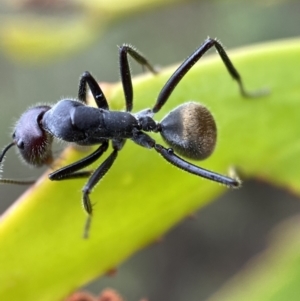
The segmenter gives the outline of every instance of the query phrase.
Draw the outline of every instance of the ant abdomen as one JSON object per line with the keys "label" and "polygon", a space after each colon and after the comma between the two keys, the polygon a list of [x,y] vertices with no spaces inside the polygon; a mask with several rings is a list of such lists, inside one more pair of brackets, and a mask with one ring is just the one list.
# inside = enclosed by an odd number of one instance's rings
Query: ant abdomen
{"label": "ant abdomen", "polygon": [[188,102],[179,106],[166,115],[160,124],[161,126],[161,135],[167,144],[173,148],[175,152],[190,159],[201,160],[210,156],[214,149],[216,143],[217,133],[216,124],[212,115],[208,109],[199,103],[192,102]]}
{"label": "ant abdomen", "polygon": [[52,159],[52,155],[51,146],[53,138],[50,134],[45,131],[41,126],[41,120],[45,112],[51,108],[45,105],[30,108],[22,114],[15,127],[15,130],[13,134],[13,140],[14,144],[18,147],[20,153],[25,162],[31,165],[40,166],[50,163]]}

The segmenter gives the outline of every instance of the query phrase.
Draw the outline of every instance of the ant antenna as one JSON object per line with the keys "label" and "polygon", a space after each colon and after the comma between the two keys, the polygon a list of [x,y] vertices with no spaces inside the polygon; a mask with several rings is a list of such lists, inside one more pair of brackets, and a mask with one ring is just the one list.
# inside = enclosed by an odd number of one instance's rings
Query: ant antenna
{"label": "ant antenna", "polygon": [[[30,185],[36,182],[35,180],[21,180],[5,178],[0,178],[0,183],[5,184],[9,184],[26,185]],[[15,145],[15,142],[12,142],[4,148],[0,156],[0,166],[2,162],[5,156],[5,155],[10,148]]]}
{"label": "ant antenna", "polygon": [[0,165],[6,153],[11,147],[15,145],[15,142],[13,142],[11,143],[4,148],[0,156]]}

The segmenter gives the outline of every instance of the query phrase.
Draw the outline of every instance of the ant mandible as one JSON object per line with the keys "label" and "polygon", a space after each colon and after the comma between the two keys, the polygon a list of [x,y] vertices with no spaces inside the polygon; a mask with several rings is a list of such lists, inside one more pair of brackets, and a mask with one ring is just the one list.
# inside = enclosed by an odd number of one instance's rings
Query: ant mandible
{"label": "ant mandible", "polygon": [[[232,78],[237,81],[241,94],[245,97],[254,96],[245,91],[241,78],[219,41],[208,37],[202,45],[185,60],[171,76],[160,92],[152,109],[146,109],[136,113],[131,113],[133,106],[133,91],[131,75],[128,60],[128,55],[155,75],[156,71],[144,56],[133,47],[125,43],[119,49],[120,74],[126,103],[126,111],[110,111],[108,103],[105,96],[97,82],[89,72],[84,72],[79,80],[78,99],[62,99],[53,106],[45,105],[40,105],[30,108],[22,114],[16,125],[12,136],[13,142],[6,146],[0,155],[0,165],[6,153],[12,146],[16,145],[24,161],[33,166],[49,165],[53,160],[51,146],[54,137],[64,141],[71,142],[86,146],[101,144],[93,153],[78,161],[55,171],[49,174],[49,179],[56,181],[88,177],[88,181],[82,189],[83,197],[83,206],[88,215],[83,237],[88,237],[93,208],[89,196],[93,188],[110,169],[127,139],[131,140],[142,147],[153,149],[171,164],[187,172],[225,185],[232,188],[240,187],[240,181],[202,168],[186,161],[175,153],[187,158],[195,160],[202,160],[210,156],[214,149],[217,135],[216,125],[213,116],[203,105],[193,102],[187,102],[177,107],[166,115],[161,122],[157,122],[152,118],[164,105],[179,82],[196,62],[211,48],[215,47]],[[112,145],[112,152],[94,172],[81,170],[92,164],[108,149],[110,140]],[[163,139],[171,148],[166,148],[155,141],[146,132],[159,132]],[[87,84],[95,100],[97,108],[87,105]],[[0,183],[26,184],[30,182],[1,178]]]}

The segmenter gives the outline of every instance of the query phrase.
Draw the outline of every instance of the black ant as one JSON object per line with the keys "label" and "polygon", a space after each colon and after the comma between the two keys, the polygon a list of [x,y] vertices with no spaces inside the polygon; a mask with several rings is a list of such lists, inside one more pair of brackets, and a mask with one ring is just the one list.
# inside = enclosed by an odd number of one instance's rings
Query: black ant
{"label": "black ant", "polygon": [[[0,165],[6,153],[12,146],[16,145],[24,161],[33,166],[49,165],[53,161],[51,146],[54,137],[64,141],[76,143],[80,145],[100,145],[93,153],[78,161],[55,171],[49,174],[49,179],[54,181],[87,177],[89,178],[82,190],[83,196],[83,205],[88,217],[85,228],[84,237],[88,236],[93,208],[89,196],[93,188],[110,169],[127,139],[131,140],[142,147],[153,149],[169,162],[179,168],[193,174],[225,185],[232,188],[240,187],[240,181],[202,168],[185,161],[175,153],[187,158],[195,160],[202,160],[211,155],[215,146],[217,133],[216,124],[212,115],[203,105],[193,102],[187,102],[177,107],[166,115],[161,122],[157,122],[152,118],[164,105],[179,82],[196,62],[211,48],[215,47],[230,74],[238,83],[241,94],[245,97],[253,96],[245,91],[239,74],[233,65],[219,41],[215,39],[207,38],[201,46],[182,63],[169,79],[160,92],[152,109],[146,109],[136,113],[131,113],[133,106],[133,92],[131,75],[128,60],[128,54],[144,67],[155,74],[155,70],[145,57],[130,45],[124,44],[119,48],[119,59],[121,80],[123,87],[126,105],[126,111],[110,111],[106,98],[94,77],[88,72],[83,73],[79,81],[78,99],[62,99],[53,106],[45,105],[40,105],[30,108],[22,114],[16,125],[12,136],[13,142],[4,148],[0,156]],[[112,152],[94,172],[81,170],[92,164],[108,149],[110,140],[112,144]],[[159,132],[163,139],[172,148],[166,148],[155,141],[146,132]],[[95,100],[97,108],[87,105],[87,84]],[[30,182],[8,179],[0,179],[2,183],[27,184]]]}

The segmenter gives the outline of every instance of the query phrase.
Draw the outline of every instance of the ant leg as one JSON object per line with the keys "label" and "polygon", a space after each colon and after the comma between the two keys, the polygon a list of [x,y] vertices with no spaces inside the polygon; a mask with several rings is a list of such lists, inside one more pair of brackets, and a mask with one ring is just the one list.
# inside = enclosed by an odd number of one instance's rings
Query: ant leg
{"label": "ant leg", "polygon": [[143,55],[136,50],[133,46],[127,44],[123,44],[123,45],[119,47],[119,57],[120,73],[126,104],[126,110],[127,112],[131,112],[133,107],[133,90],[130,69],[128,59],[128,54],[140,64],[144,67],[145,67],[154,74],[158,73],[157,72],[154,68]]}
{"label": "ant leg", "polygon": [[88,217],[85,225],[83,238],[88,238],[88,235],[90,227],[92,215],[93,210],[89,195],[94,187],[104,176],[109,170],[117,157],[119,150],[121,150],[126,140],[122,139],[116,140],[118,139],[112,141],[113,147],[113,151],[101,165],[95,170],[82,190],[83,194],[83,205],[85,210],[88,214]]}
{"label": "ant leg", "polygon": [[207,38],[202,45],[193,52],[178,68],[169,79],[165,85],[162,89],[152,110],[156,114],[166,102],[173,91],[180,81],[191,68],[210,48],[215,47],[222,60],[233,79],[236,80],[239,86],[242,96],[247,97],[255,97],[263,95],[267,91],[261,91],[254,93],[250,93],[246,91],[242,82],[240,75],[232,63],[220,42],[217,39]]}
{"label": "ant leg", "polygon": [[156,143],[155,140],[143,132],[137,131],[133,136],[132,140],[139,145],[148,148],[153,148],[166,160],[173,165],[185,171],[198,176],[223,184],[231,188],[235,188],[239,187],[241,183],[238,179],[234,179],[202,168],[186,161],[181,158],[174,153],[173,149],[170,148],[168,149]]}
{"label": "ant leg", "polygon": [[107,110],[109,109],[108,103],[105,96],[95,78],[87,71],[82,74],[82,75],[80,79],[78,93],[78,99],[84,103],[86,104],[87,103],[86,99],[87,93],[87,83],[98,107]]}
{"label": "ant leg", "polygon": [[154,148],[162,157],[170,163],[179,168],[185,171],[193,174],[219,183],[227,186],[231,188],[235,188],[239,187],[241,183],[238,179],[234,179],[214,172],[207,170],[188,162],[177,156],[171,148],[168,149],[158,144],[156,144]]}
{"label": "ant leg", "polygon": [[88,238],[88,234],[89,232],[92,214],[93,210],[89,195],[91,192],[94,186],[99,182],[111,167],[115,160],[117,156],[118,152],[118,150],[114,149],[113,151],[107,159],[95,170],[82,190],[83,194],[83,205],[85,210],[88,214],[88,217],[85,225],[83,238]]}
{"label": "ant leg", "polygon": [[108,146],[108,141],[104,141],[97,150],[88,156],[76,162],[64,167],[57,170],[49,174],[49,179],[55,181],[88,177],[90,176],[92,172],[90,171],[84,171],[76,172],[90,165],[94,162],[107,150]]}

